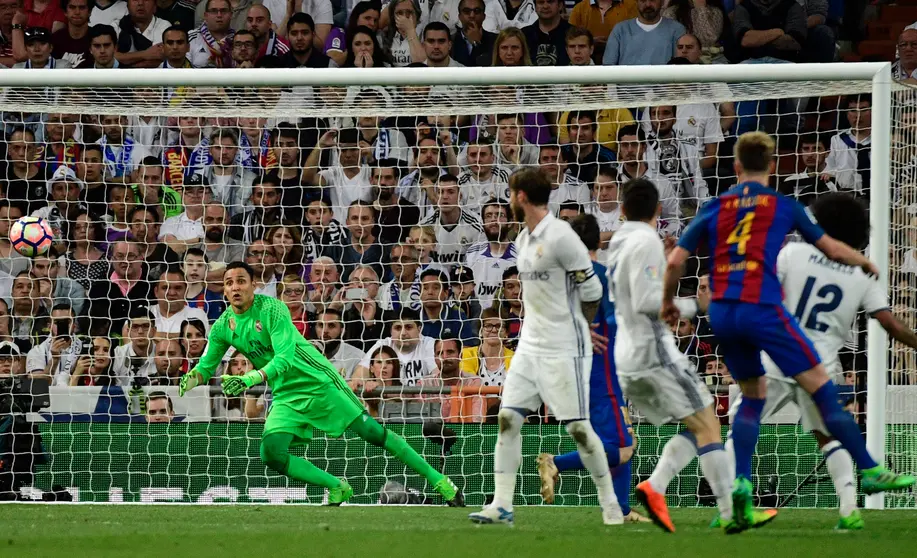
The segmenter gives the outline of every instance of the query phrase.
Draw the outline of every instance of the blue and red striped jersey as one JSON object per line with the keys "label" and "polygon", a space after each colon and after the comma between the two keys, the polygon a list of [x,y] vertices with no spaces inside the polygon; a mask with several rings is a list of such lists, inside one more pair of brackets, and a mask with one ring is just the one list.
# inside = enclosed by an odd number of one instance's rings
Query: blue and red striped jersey
{"label": "blue and red striped jersey", "polygon": [[781,304],[783,299],[781,286],[776,273],[777,256],[789,233],[797,230],[808,243],[816,243],[825,233],[801,204],[759,183],[747,182],[735,186],[704,206],[679,240],[679,246],[693,253],[702,241],[708,242],[711,257],[710,280],[712,299],[761,304]]}

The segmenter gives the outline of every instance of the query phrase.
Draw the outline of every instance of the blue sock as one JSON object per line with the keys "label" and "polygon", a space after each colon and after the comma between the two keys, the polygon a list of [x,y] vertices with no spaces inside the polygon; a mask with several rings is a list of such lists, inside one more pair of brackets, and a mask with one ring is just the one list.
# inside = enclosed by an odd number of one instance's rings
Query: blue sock
{"label": "blue sock", "polygon": [[623,513],[625,516],[629,514],[631,510],[629,502],[632,480],[632,464],[629,460],[626,464],[616,466],[611,472],[613,488]]}
{"label": "blue sock", "polygon": [[736,478],[742,477],[751,480],[751,464],[759,434],[761,416],[765,403],[765,399],[752,399],[743,396],[741,403],[734,419],[732,431],[736,465]]}
{"label": "blue sock", "polygon": [[562,455],[554,456],[554,462],[559,472],[570,470],[585,469],[584,465],[577,451],[573,451]]}
{"label": "blue sock", "polygon": [[878,465],[867,450],[865,440],[852,415],[843,410],[838,400],[838,393],[836,387],[832,381],[828,381],[811,396],[818,407],[824,422],[831,435],[838,440],[853,458],[860,470],[873,468]]}

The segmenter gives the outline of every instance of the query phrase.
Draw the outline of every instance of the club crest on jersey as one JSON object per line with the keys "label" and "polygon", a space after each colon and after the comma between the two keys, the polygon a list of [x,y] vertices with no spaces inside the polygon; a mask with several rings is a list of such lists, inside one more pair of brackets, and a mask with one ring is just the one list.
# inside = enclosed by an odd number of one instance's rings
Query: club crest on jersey
{"label": "club crest on jersey", "polygon": [[659,270],[657,266],[647,266],[644,271],[647,278],[655,280],[659,278]]}
{"label": "club crest on jersey", "polygon": [[260,321],[255,321],[255,323],[254,327],[256,331],[260,333],[263,329],[262,324]]}
{"label": "club crest on jersey", "polygon": [[536,248],[535,252],[535,256],[536,258],[540,258],[542,257],[544,252],[543,245],[539,244]]}
{"label": "club crest on jersey", "polygon": [[228,321],[230,331],[235,331],[236,327],[236,323],[235,319],[231,317]]}

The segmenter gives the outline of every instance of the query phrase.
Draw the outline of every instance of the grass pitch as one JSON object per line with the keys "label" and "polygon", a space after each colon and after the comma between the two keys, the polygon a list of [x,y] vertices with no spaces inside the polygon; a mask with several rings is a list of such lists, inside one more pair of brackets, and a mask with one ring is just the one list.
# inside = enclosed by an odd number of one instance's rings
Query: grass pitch
{"label": "grass pitch", "polygon": [[460,509],[421,507],[361,507],[326,508],[303,506],[123,506],[0,504],[0,557],[54,557],[155,556],[169,558],[218,556],[222,558],[241,556],[298,558],[303,556],[439,558],[465,556],[484,558],[495,556],[586,558],[619,554],[633,557],[694,556],[735,558],[751,556],[774,558],[809,557],[917,556],[917,511],[864,512],[867,528],[860,532],[834,532],[835,510],[783,510],[777,520],[765,528],[729,537],[707,528],[713,509],[672,510],[678,533],[668,535],[651,524],[603,527],[598,508],[517,507],[515,527],[472,525],[465,517],[473,508]]}

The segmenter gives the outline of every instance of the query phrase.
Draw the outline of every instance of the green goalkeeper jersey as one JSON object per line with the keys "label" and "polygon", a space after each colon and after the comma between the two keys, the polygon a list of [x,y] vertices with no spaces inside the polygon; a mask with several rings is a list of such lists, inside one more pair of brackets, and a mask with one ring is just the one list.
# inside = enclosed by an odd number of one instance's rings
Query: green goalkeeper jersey
{"label": "green goalkeeper jersey", "polygon": [[205,353],[193,371],[200,373],[204,383],[208,382],[230,346],[236,348],[257,368],[264,372],[272,392],[273,402],[291,403],[315,396],[334,386],[339,376],[332,364],[308,341],[302,336],[293,323],[289,310],[281,301],[262,295],[255,295],[252,307],[243,314],[236,314],[231,307],[224,312],[211,328]]}

